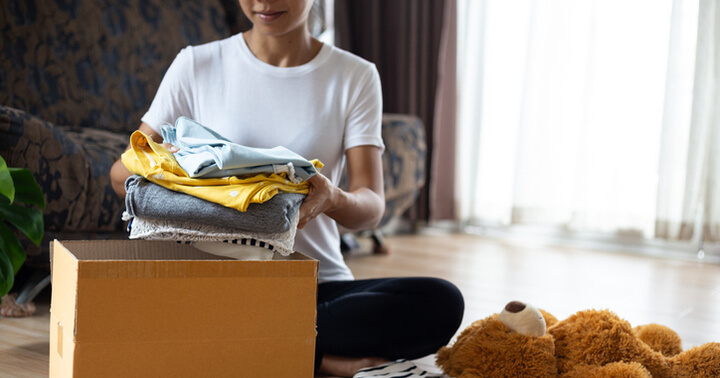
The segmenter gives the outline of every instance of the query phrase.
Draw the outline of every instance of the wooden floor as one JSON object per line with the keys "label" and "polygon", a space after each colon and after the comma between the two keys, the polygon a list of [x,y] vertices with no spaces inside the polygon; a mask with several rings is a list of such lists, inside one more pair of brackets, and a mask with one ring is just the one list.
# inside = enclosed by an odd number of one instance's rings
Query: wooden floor
{"label": "wooden floor", "polygon": [[[346,259],[357,278],[424,275],[445,278],[456,284],[465,296],[466,310],[461,330],[473,321],[500,311],[509,300],[520,300],[535,304],[562,319],[580,310],[592,308],[610,309],[634,325],[653,323],[663,324],[675,330],[682,337],[685,348],[710,341],[720,341],[720,265],[626,254],[543,246],[470,235],[421,234],[392,236],[385,239],[393,251],[390,255],[380,256],[361,251],[349,254]],[[32,317],[16,319],[0,318],[0,375],[4,377],[47,377],[49,341],[49,308],[47,295],[38,302],[38,314]],[[427,358],[420,361],[421,366],[431,368],[432,360]]]}

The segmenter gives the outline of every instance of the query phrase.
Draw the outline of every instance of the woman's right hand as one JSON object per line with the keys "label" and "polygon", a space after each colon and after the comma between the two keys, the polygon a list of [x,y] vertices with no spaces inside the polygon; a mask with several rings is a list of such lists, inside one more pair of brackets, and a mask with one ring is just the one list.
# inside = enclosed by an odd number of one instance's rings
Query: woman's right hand
{"label": "woman's right hand", "polygon": [[[112,165],[110,172],[111,185],[116,194],[121,198],[124,198],[126,194],[124,184],[127,178],[133,174],[125,166],[120,158]],[[163,139],[161,135],[155,132],[150,126],[143,122],[138,129],[157,143],[161,143]],[[162,145],[172,153],[179,151],[177,147],[167,143],[162,143]],[[130,143],[126,149],[130,149]]]}

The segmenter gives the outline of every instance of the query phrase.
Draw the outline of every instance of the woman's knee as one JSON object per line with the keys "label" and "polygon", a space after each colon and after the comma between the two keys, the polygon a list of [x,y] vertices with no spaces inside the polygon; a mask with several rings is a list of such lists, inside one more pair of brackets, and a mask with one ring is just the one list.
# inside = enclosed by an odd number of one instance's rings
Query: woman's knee
{"label": "woman's knee", "polygon": [[449,281],[439,278],[427,277],[416,283],[423,294],[423,310],[426,314],[425,318],[432,322],[433,328],[437,330],[438,335],[449,340],[457,330],[462,322],[464,311],[464,299],[462,294],[458,287]]}
{"label": "woman's knee", "polygon": [[446,325],[452,336],[461,324],[464,312],[464,299],[462,294],[458,287],[449,281],[441,279],[437,279],[438,282],[437,297],[438,302],[437,307],[444,310],[446,321]]}

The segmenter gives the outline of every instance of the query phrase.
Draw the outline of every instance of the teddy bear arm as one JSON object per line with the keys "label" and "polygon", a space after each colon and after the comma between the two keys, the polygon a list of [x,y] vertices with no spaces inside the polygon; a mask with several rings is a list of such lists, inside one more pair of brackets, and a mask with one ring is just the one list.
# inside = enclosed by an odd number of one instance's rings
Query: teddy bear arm
{"label": "teddy bear arm", "polygon": [[673,376],[682,377],[696,377],[701,378],[720,377],[720,343],[716,342],[712,342],[700,345],[692,348],[668,359],[673,368]]}
{"label": "teddy bear arm", "polygon": [[607,377],[622,378],[651,378],[652,376],[648,370],[642,365],[636,362],[614,362],[602,366],[582,364],[578,364],[568,371],[560,375],[561,378],[603,378]]}
{"label": "teddy bear arm", "polygon": [[538,309],[541,313],[542,314],[546,324],[546,328],[549,328],[557,323],[558,323],[558,319],[555,316],[548,312],[542,309]]}
{"label": "teddy bear arm", "polygon": [[444,346],[437,351],[436,356],[436,365],[440,367],[445,371],[450,371],[452,367],[451,361],[452,349],[448,347]]}

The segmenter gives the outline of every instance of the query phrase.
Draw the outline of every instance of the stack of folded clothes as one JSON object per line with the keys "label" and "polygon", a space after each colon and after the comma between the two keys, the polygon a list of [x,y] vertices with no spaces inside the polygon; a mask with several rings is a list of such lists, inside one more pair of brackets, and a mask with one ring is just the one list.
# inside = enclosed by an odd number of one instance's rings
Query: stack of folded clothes
{"label": "stack of folded clothes", "polygon": [[235,258],[246,258],[259,249],[265,252],[260,258],[270,258],[274,252],[287,256],[292,253],[300,206],[308,190],[307,180],[323,166],[318,160],[309,161],[282,146],[271,149],[251,148],[232,143],[200,124],[186,117],[180,117],[174,126],[166,125],[161,129],[164,141],[178,147],[179,151],[173,154],[140,131],[131,134],[130,147],[122,156],[123,164],[134,174],[125,181],[126,194],[124,219],[129,220],[130,239],[169,240],[185,243],[193,243],[198,248],[208,252]]}

